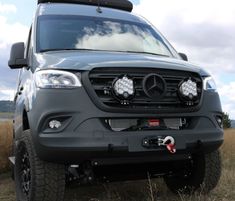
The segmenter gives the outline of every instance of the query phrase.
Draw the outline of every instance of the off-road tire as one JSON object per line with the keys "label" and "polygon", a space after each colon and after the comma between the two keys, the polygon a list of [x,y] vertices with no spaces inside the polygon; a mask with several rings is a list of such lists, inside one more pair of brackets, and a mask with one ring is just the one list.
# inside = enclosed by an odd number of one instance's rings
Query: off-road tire
{"label": "off-road tire", "polygon": [[170,177],[171,176],[167,177],[164,178],[165,182],[169,189],[175,193],[193,193],[196,191],[201,192],[199,193],[207,194],[216,187],[220,178],[221,174],[221,159],[219,150],[218,150],[208,154],[202,154],[194,156],[192,161],[190,173],[187,175],[178,175]]}
{"label": "off-road tire", "polygon": [[[23,132],[22,136],[17,142],[15,153],[15,175],[16,197],[16,201],[63,201],[64,197],[65,185],[65,169],[64,165],[51,163],[43,161],[39,159],[36,153],[30,132],[29,130]],[[21,176],[27,177],[30,182],[23,182],[23,177]],[[21,174],[22,169],[27,170],[29,169],[29,171],[23,171],[28,173],[26,174]],[[29,188],[23,188],[23,184],[27,183]],[[27,191],[24,189],[28,189]]]}

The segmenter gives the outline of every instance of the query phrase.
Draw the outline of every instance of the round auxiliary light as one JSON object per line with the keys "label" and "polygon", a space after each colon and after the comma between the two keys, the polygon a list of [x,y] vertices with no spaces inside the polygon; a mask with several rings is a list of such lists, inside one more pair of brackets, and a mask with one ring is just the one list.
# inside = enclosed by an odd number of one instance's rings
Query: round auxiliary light
{"label": "round auxiliary light", "polygon": [[180,86],[179,90],[182,97],[186,99],[192,100],[196,98],[198,96],[198,92],[197,92],[198,90],[196,81],[195,81],[190,78],[189,79],[185,79],[180,85]]}
{"label": "round auxiliary light", "polygon": [[129,99],[133,97],[135,92],[134,85],[134,84],[133,80],[129,78],[125,75],[124,76],[119,78],[114,81],[113,88],[115,94],[118,98],[125,99]]}
{"label": "round auxiliary light", "polygon": [[62,125],[62,123],[60,121],[56,120],[51,120],[49,123],[49,127],[52,129],[59,129]]}

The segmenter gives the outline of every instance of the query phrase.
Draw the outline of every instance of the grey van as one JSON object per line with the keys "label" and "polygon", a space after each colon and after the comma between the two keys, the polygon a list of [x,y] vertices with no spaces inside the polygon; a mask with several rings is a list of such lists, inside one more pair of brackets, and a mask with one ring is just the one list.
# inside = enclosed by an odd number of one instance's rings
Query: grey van
{"label": "grey van", "polygon": [[17,43],[12,46],[9,64],[10,68],[20,70],[15,99],[16,107],[14,121],[14,152],[11,160],[14,164],[14,175],[17,201],[63,201],[65,185],[72,180],[87,184],[106,181],[119,181],[143,179],[148,175],[152,178],[162,176],[170,189],[174,192],[182,191],[186,193],[199,190],[204,193],[211,191],[218,183],[221,172],[221,162],[219,148],[223,142],[222,110],[218,93],[213,78],[203,69],[189,63],[186,54],[178,53],[171,45],[151,24],[141,17],[132,13],[133,4],[126,0],[39,0],[37,10],[29,34],[27,44]]}

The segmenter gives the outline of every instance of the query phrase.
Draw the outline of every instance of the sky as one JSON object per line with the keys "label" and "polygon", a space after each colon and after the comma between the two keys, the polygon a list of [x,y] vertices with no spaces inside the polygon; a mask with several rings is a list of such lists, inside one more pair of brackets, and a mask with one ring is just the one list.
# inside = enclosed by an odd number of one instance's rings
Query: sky
{"label": "sky", "polygon": [[[134,12],[144,17],[154,25],[170,42],[175,47],[178,52],[182,52],[187,54],[189,61],[205,69],[213,76],[216,81],[219,93],[221,97],[222,105],[224,111],[229,113],[230,117],[235,119],[235,0],[142,0],[131,0],[134,5]],[[15,42],[26,41],[29,29],[37,4],[37,0],[0,0],[0,100],[4,100],[13,99],[18,72],[9,69],[7,63],[9,56],[10,45]]]}

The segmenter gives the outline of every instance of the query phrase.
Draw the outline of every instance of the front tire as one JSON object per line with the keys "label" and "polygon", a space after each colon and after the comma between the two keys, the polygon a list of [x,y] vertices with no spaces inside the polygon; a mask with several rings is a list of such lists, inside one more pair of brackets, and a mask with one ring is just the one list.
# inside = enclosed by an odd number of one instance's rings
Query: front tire
{"label": "front tire", "polygon": [[166,177],[164,178],[165,182],[169,189],[175,193],[192,193],[196,191],[198,191],[202,193],[207,194],[212,190],[215,188],[219,181],[221,174],[221,159],[219,150],[217,150],[213,152],[208,154],[202,154],[194,156],[192,161],[191,168],[191,169],[187,175],[179,175],[170,177]]}
{"label": "front tire", "polygon": [[39,159],[35,151],[34,145],[32,141],[30,130],[28,130],[23,132],[22,136],[19,140],[16,147],[15,154],[15,173],[16,199],[18,201],[63,201],[65,188],[65,169],[64,165],[56,164],[43,161]]}

